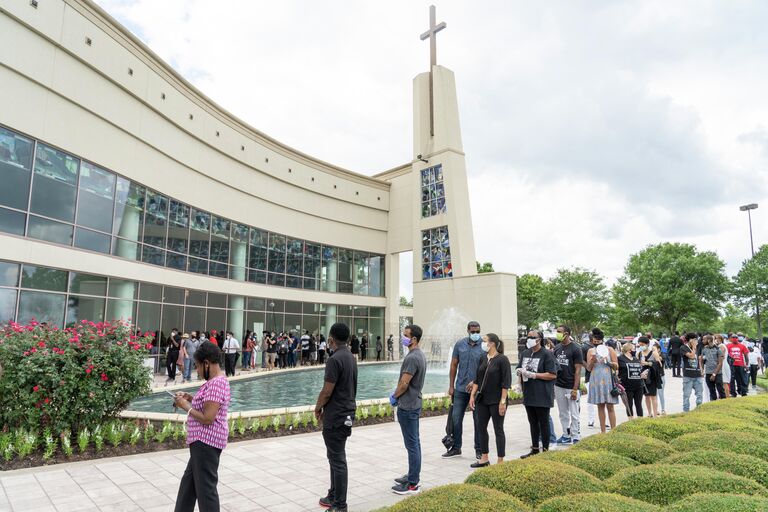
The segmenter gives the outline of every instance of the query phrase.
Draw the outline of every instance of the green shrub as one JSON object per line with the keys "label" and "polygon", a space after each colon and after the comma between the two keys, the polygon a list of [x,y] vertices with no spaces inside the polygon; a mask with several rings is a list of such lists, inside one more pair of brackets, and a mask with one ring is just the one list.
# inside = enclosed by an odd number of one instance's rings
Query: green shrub
{"label": "green shrub", "polygon": [[626,468],[638,465],[637,461],[611,452],[600,450],[593,451],[583,450],[566,450],[551,451],[538,457],[559,462],[582,469],[601,480],[605,480],[617,472]]}
{"label": "green shrub", "polygon": [[700,427],[683,422],[677,421],[676,417],[671,416],[663,418],[641,418],[626,422],[618,426],[613,432],[623,433],[648,437],[660,440],[667,443],[680,436],[689,433],[699,431]]}
{"label": "green shrub", "polygon": [[672,505],[669,509],[670,512],[768,512],[768,498],[764,497],[732,494],[712,494],[700,493],[680,500]]}
{"label": "green shrub", "polygon": [[670,464],[678,464],[708,467],[752,479],[764,486],[768,487],[768,462],[752,455],[738,454],[731,452],[712,450],[696,450],[676,453],[664,459],[661,463]]}
{"label": "green shrub", "polygon": [[757,435],[746,432],[740,432],[715,430],[686,434],[674,440],[671,444],[677,451],[691,451],[699,449],[708,449],[722,451],[728,451],[743,454],[756,456],[764,460],[768,461],[768,440]]}
{"label": "green shrub", "polygon": [[495,490],[474,485],[460,484],[452,484],[428,490],[419,495],[408,498],[388,508],[388,512],[497,512],[506,511],[527,511],[531,509],[516,498]]}
{"label": "green shrub", "polygon": [[530,459],[507,462],[490,466],[476,471],[467,478],[465,483],[478,485],[498,490],[518,498],[524,502],[535,505],[547,499],[567,492],[563,482],[567,482],[567,489],[580,492],[597,492],[601,490],[600,481],[592,475],[581,469],[559,462],[534,458]]}
{"label": "green shrub", "polygon": [[152,337],[137,337],[132,334],[132,327],[126,323],[96,323],[84,321],[66,329],[44,326],[32,321],[28,326],[11,323],[0,327],[0,360],[2,364],[0,375],[0,395],[3,399],[3,405],[0,409],[0,430],[26,427],[39,433],[46,426],[56,433],[66,430],[77,431],[86,427],[92,429],[96,426],[116,417],[132,400],[150,391],[151,378],[143,364],[143,359],[151,346]]}
{"label": "green shrub", "polygon": [[586,493],[582,494],[571,494],[555,497],[545,501],[537,508],[537,512],[655,512],[661,512],[659,507],[639,500],[615,494],[605,493]]}
{"label": "green shrub", "polygon": [[666,505],[697,492],[725,492],[737,489],[744,494],[759,495],[768,492],[766,488],[752,480],[725,472],[703,467],[668,464],[655,464],[646,466],[640,466],[623,470],[606,481],[607,490],[613,492],[659,505]]}
{"label": "green shrub", "polygon": [[670,454],[673,450],[668,444],[656,439],[635,435],[616,432],[605,434],[599,434],[591,436],[581,441],[571,448],[577,450],[603,450],[630,458],[642,464],[649,464],[658,461]]}

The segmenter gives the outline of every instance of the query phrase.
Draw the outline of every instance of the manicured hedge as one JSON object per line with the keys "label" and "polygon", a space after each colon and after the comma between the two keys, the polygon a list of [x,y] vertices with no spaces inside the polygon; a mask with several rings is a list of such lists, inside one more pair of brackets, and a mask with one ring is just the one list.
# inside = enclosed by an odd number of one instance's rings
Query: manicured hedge
{"label": "manicured hedge", "polygon": [[768,491],[765,487],[752,480],[725,472],[703,467],[668,464],[655,464],[626,469],[618,473],[606,482],[608,492],[613,492],[659,505],[666,505],[698,492],[711,492],[715,491],[726,492],[738,489],[740,493],[752,495],[765,495]]}
{"label": "manicured hedge", "polygon": [[668,443],[672,440],[684,434],[700,431],[700,427],[683,422],[677,421],[678,417],[670,416],[663,418],[641,418],[625,422],[617,427],[614,431],[618,433],[623,433],[649,437]]}
{"label": "manicured hedge", "polygon": [[746,432],[740,432],[716,430],[686,434],[674,440],[671,444],[677,451],[690,451],[698,449],[707,449],[727,451],[743,454],[756,456],[764,460],[768,461],[768,440],[757,435]]}
{"label": "manicured hedge", "polygon": [[664,459],[661,463],[672,464],[681,464],[708,467],[752,479],[764,486],[768,487],[768,462],[757,457],[732,452],[711,450],[696,450],[692,451],[678,452]]}
{"label": "manicured hedge", "polygon": [[410,497],[386,509],[389,512],[476,512],[529,511],[530,507],[526,505],[518,499],[502,492],[474,485],[462,484],[452,484],[427,490],[419,495]]}
{"label": "manicured hedge", "polygon": [[674,451],[668,444],[656,439],[630,434],[614,432],[607,434],[599,434],[591,436],[574,445],[572,449],[577,450],[603,450],[630,458],[642,464],[649,464],[660,460],[667,456]]}
{"label": "manicured hedge", "polygon": [[537,508],[537,512],[660,512],[661,508],[655,505],[632,498],[610,493],[585,493],[583,494],[567,495],[555,497],[545,501]]}
{"label": "manicured hedge", "polygon": [[602,490],[601,482],[590,474],[578,468],[554,461],[534,458],[525,460],[518,460],[490,466],[476,471],[467,478],[465,483],[478,485],[498,490],[518,498],[524,502],[532,505],[536,505],[547,499],[561,494],[568,491],[595,492]]}
{"label": "manicured hedge", "polygon": [[768,512],[768,498],[765,497],[728,494],[700,493],[683,499],[672,505],[668,510],[671,512]]}
{"label": "manicured hedge", "polygon": [[551,451],[539,456],[541,458],[555,461],[579,468],[591,474],[601,480],[605,480],[621,470],[638,465],[637,461],[617,454],[602,450],[591,451],[587,450],[573,450],[567,449],[565,450]]}

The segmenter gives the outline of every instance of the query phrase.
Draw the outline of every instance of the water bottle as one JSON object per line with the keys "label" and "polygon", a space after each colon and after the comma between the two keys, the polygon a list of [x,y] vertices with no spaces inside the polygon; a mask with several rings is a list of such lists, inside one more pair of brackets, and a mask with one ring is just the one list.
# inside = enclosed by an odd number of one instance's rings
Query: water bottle
{"label": "water bottle", "polygon": [[352,427],[353,423],[352,418],[351,419],[350,415],[347,415],[345,421],[344,420],[344,425],[347,427]]}

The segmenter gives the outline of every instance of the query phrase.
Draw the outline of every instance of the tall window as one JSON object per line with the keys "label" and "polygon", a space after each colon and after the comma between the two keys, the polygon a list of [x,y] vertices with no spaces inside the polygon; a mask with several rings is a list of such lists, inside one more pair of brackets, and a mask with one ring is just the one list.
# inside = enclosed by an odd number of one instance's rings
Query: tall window
{"label": "tall window", "polygon": [[442,164],[438,165],[421,170],[421,204],[422,218],[426,218],[440,214],[446,213],[444,178]]}
{"label": "tall window", "polygon": [[453,277],[452,270],[449,234],[447,226],[444,226],[436,228],[422,230],[422,275],[424,280],[446,278]]}

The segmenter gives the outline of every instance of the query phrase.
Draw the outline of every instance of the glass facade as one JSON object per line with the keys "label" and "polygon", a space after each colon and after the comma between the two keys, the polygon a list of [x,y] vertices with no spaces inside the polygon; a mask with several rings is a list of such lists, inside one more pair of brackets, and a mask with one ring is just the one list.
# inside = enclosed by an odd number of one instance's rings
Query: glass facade
{"label": "glass facade", "polygon": [[24,324],[34,319],[56,327],[70,326],[82,320],[95,321],[129,319],[140,331],[153,331],[160,340],[159,353],[163,353],[166,337],[174,327],[187,331],[231,330],[240,341],[246,331],[270,330],[275,331],[293,330],[327,334],[331,325],[338,321],[345,322],[358,336],[366,332],[371,340],[380,335],[385,340],[384,323],[385,308],[289,301],[262,297],[237,296],[161,285],[5,261],[0,261],[0,324],[13,320]]}
{"label": "glass facade", "polygon": [[172,269],[230,279],[286,287],[371,296],[384,296],[385,268],[383,255],[321,244],[266,231],[231,220],[192,206],[55,148],[0,126],[0,231],[116,256]]}
{"label": "glass facade", "polygon": [[445,278],[449,278],[453,277],[452,271],[450,241],[447,226],[443,226],[422,231],[422,276],[424,280]]}
{"label": "glass facade", "polygon": [[421,170],[421,206],[422,218],[426,218],[440,214],[446,213],[445,191],[444,184],[444,176],[441,164]]}

